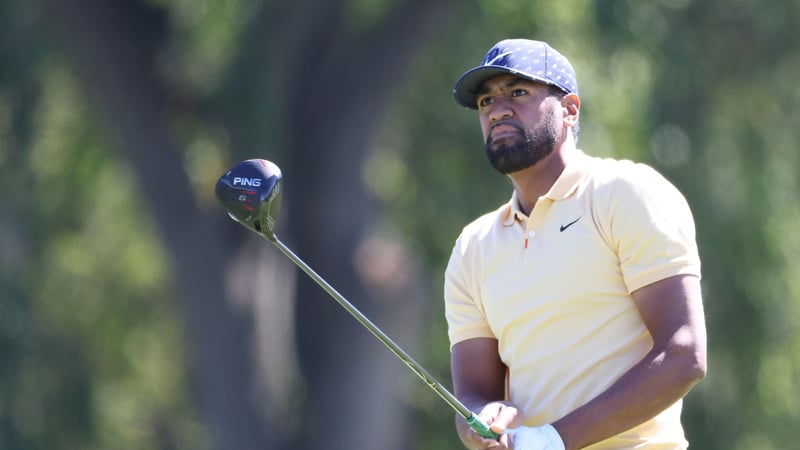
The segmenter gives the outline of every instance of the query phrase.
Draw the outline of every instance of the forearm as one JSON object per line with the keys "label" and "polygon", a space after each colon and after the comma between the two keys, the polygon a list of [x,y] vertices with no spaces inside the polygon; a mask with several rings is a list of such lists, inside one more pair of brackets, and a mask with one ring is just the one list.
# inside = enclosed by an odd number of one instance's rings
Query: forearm
{"label": "forearm", "polygon": [[[487,410],[487,405],[503,401],[505,394],[505,382],[507,368],[500,359],[497,349],[497,340],[492,338],[475,338],[455,344],[451,351],[451,366],[455,395],[473,413],[483,414],[482,419],[486,424],[497,419],[502,409],[501,405],[495,405]],[[470,432],[470,426],[458,415],[456,421],[456,427],[459,437],[467,448],[486,448],[478,446],[480,439]]]}
{"label": "forearm", "polygon": [[682,398],[705,374],[705,366],[704,355],[696,355],[692,353],[693,349],[676,347],[664,350],[655,349],[599,396],[553,423],[565,443],[567,450],[578,449],[608,438],[634,427],[652,418]]}

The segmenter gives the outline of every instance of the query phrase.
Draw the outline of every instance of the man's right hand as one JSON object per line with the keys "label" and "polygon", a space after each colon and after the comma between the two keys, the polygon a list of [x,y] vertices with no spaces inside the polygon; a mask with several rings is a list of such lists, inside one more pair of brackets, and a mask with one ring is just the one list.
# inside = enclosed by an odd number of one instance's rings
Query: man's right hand
{"label": "man's right hand", "polygon": [[482,437],[470,428],[467,433],[466,438],[471,448],[479,450],[490,449],[513,449],[512,441],[506,433],[507,430],[519,427],[522,422],[522,416],[518,407],[512,403],[508,402],[491,402],[484,406],[478,414],[478,417],[486,423],[492,431],[500,435],[498,440]]}

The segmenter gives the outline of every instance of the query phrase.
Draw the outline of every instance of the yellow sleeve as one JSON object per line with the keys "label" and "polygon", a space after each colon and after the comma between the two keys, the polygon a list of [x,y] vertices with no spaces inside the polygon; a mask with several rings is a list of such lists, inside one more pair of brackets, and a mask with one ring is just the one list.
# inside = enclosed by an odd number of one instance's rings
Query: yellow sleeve
{"label": "yellow sleeve", "polygon": [[652,168],[642,164],[634,164],[627,170],[623,170],[610,192],[609,211],[611,233],[617,249],[624,280],[630,292],[668,277],[682,274],[701,275],[699,257],[696,242],[694,221],[688,204],[677,188]]}
{"label": "yellow sleeve", "polygon": [[467,238],[462,234],[456,242],[446,269],[444,290],[445,310],[445,315],[448,326],[448,334],[451,348],[457,343],[469,339],[483,337],[495,337],[487,322],[481,305],[479,291],[477,287],[478,265],[471,261],[471,255]]}

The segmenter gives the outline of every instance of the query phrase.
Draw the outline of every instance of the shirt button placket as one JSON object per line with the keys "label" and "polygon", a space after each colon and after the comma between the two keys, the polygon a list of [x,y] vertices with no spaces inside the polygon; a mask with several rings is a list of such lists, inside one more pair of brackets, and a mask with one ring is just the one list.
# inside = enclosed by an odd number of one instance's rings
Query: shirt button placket
{"label": "shirt button placket", "polygon": [[535,237],[536,233],[534,230],[528,230],[527,233],[524,243],[524,248],[527,249],[530,241],[532,239]]}
{"label": "shirt button placket", "polygon": [[551,202],[546,197],[540,197],[530,214],[530,216],[527,221],[526,226],[524,245],[525,250],[530,250],[532,246],[532,241],[537,234],[536,230],[537,224],[540,224],[548,210]]}

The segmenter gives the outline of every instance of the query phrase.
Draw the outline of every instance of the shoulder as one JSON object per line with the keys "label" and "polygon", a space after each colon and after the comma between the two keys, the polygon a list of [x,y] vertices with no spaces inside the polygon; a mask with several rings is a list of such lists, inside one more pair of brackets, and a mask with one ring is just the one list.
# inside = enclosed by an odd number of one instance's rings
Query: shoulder
{"label": "shoulder", "polygon": [[460,249],[463,254],[466,250],[466,248],[487,239],[497,227],[503,227],[504,222],[513,221],[513,213],[510,206],[510,201],[491,211],[480,216],[465,226],[463,228],[456,242],[456,250]]}
{"label": "shoulder", "polygon": [[621,159],[603,158],[591,158],[590,180],[593,188],[597,193],[617,197],[628,197],[632,199],[649,200],[664,200],[669,199],[682,200],[683,196],[674,184],[668,180],[665,176],[648,164]]}
{"label": "shoulder", "polygon": [[598,184],[605,185],[624,184],[642,184],[647,185],[656,182],[668,182],[664,176],[652,167],[644,163],[631,161],[633,160],[593,157],[588,158],[592,179]]}

